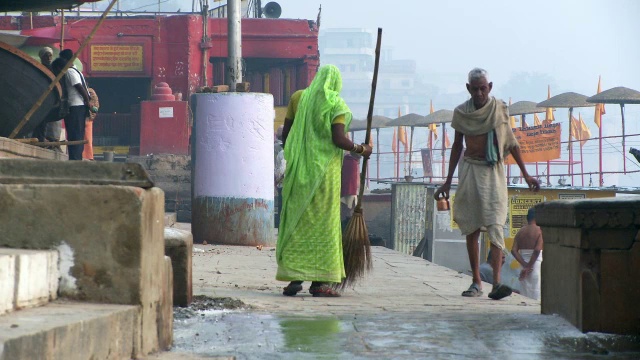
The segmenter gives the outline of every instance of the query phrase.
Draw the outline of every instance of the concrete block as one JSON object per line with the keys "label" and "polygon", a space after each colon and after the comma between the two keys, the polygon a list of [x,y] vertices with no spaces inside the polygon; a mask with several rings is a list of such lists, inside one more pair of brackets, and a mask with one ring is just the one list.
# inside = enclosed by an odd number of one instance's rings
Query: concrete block
{"label": "concrete block", "polygon": [[15,299],[15,270],[16,256],[12,254],[6,254],[0,253],[0,315],[13,310]]}
{"label": "concrete block", "polygon": [[0,360],[27,359],[63,359],[67,360],[102,359],[128,359],[132,357],[136,323],[139,317],[139,306],[114,305],[63,302],[61,303],[50,303],[41,307],[14,312],[0,317]]}
{"label": "concrete block", "polygon": [[542,279],[541,284],[541,310],[542,314],[558,314],[577,327],[581,324],[581,303],[580,299],[581,295],[580,266],[580,249],[561,246],[557,244],[550,244],[544,243],[544,261],[542,261],[541,270]]}
{"label": "concrete block", "polygon": [[14,266],[14,289],[12,290],[15,296],[13,306],[13,308],[18,309],[36,306],[44,304],[56,298],[58,286],[57,251],[44,251],[13,249],[6,249],[4,248],[0,250],[0,255],[11,256],[15,259]]}
{"label": "concrete block", "polygon": [[60,185],[0,185],[0,229],[4,230],[0,246],[47,249],[55,248],[65,244],[69,247],[68,259],[73,259],[73,265],[69,267],[69,273],[62,276],[76,281],[62,295],[92,302],[139,305],[142,309],[140,319],[140,338],[135,353],[144,355],[159,350],[158,330],[163,324],[159,312],[162,306],[162,290],[166,281],[164,253],[164,193],[158,188],[145,189],[124,186]]}
{"label": "concrete block", "polygon": [[165,275],[165,283],[163,287],[161,306],[161,310],[159,313],[159,326],[158,328],[159,346],[161,350],[169,350],[173,344],[173,274],[171,258],[165,255],[165,265],[164,269]]}
{"label": "concrete block", "polygon": [[171,263],[173,271],[173,304],[177,306],[186,307],[192,302],[192,264],[193,238],[190,232],[173,228],[164,228],[165,246],[165,254],[171,258]]}

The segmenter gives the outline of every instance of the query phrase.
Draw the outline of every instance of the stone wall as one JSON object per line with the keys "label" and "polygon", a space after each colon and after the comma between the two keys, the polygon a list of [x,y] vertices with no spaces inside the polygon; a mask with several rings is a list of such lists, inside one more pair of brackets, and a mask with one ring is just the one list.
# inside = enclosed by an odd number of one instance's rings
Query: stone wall
{"label": "stone wall", "polygon": [[165,212],[176,212],[178,222],[191,222],[191,163],[190,156],[186,155],[156,154],[157,155],[139,156],[128,156],[127,162],[141,164],[148,172],[155,185],[165,192]]}
{"label": "stone wall", "polygon": [[537,222],[542,228],[544,243],[542,269],[542,314],[559,314],[585,333],[592,331],[625,334],[640,334],[640,308],[638,304],[640,297],[640,217],[640,199],[613,199],[601,200],[553,201],[537,205]]}

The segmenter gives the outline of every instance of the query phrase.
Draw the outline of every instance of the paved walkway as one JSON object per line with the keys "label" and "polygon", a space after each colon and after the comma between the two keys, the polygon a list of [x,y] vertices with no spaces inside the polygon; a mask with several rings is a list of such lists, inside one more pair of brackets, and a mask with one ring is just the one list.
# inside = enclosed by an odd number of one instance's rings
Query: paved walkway
{"label": "paved walkway", "polygon": [[176,317],[174,332],[175,347],[171,352],[160,355],[155,359],[415,359],[421,358],[450,359],[500,358],[505,359],[600,359],[604,355],[619,359],[640,359],[640,339],[600,334],[584,335],[558,316],[540,315],[540,303],[517,294],[497,302],[486,298],[491,285],[484,284],[484,296],[480,298],[464,298],[459,295],[472,282],[470,277],[415,257],[407,256],[385,248],[373,247],[374,269],[364,282],[354,289],[349,289],[339,298],[312,298],[306,290],[295,297],[286,297],[280,294],[286,283],[275,281],[276,265],[274,248],[194,245],[203,252],[194,252],[193,263],[194,294],[238,299],[250,306],[251,310],[198,312],[192,317]]}

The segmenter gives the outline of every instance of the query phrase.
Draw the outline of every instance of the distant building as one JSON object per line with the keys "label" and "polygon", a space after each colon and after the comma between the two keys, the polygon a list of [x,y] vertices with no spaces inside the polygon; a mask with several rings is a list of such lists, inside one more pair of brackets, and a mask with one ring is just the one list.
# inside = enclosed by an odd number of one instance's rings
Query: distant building
{"label": "distant building", "polygon": [[[365,118],[368,110],[375,57],[375,32],[366,29],[352,28],[322,29],[319,36],[320,64],[334,64],[341,70],[343,78],[343,88],[342,95],[356,118]],[[425,114],[428,112],[429,97],[427,87],[423,86],[416,75],[416,60],[394,60],[392,49],[383,47],[381,54],[376,96],[375,103],[375,114],[387,116],[393,118],[397,117],[399,107],[402,114],[413,112]]]}

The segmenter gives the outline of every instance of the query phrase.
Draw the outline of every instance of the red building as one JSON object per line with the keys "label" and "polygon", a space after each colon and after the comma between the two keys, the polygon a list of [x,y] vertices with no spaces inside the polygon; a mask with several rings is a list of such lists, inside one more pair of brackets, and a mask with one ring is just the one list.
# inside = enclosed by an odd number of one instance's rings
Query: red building
{"label": "red building", "polygon": [[[79,55],[87,81],[98,93],[101,106],[99,119],[94,126],[95,146],[119,146],[132,147],[132,153],[139,144],[140,124],[138,105],[141,101],[149,100],[154,86],[161,82],[167,82],[175,93],[181,93],[184,101],[206,83],[210,86],[224,84],[224,67],[227,55],[227,20],[223,18],[208,18],[208,41],[203,41],[203,24],[201,15],[186,14],[169,16],[144,15],[129,17],[110,17],[105,20],[89,44]],[[242,52],[244,63],[244,81],[250,82],[252,91],[273,93],[276,107],[285,106],[293,92],[308,85],[315,74],[319,62],[317,25],[314,21],[301,20],[245,18],[242,22]],[[60,34],[60,18],[53,16],[37,16],[32,19],[27,16],[2,16],[0,20],[0,30],[15,30],[30,29],[32,22],[35,29],[55,26]],[[98,21],[95,17],[67,17],[65,21],[66,33],[77,41],[66,41],[64,47],[76,51]]]}

